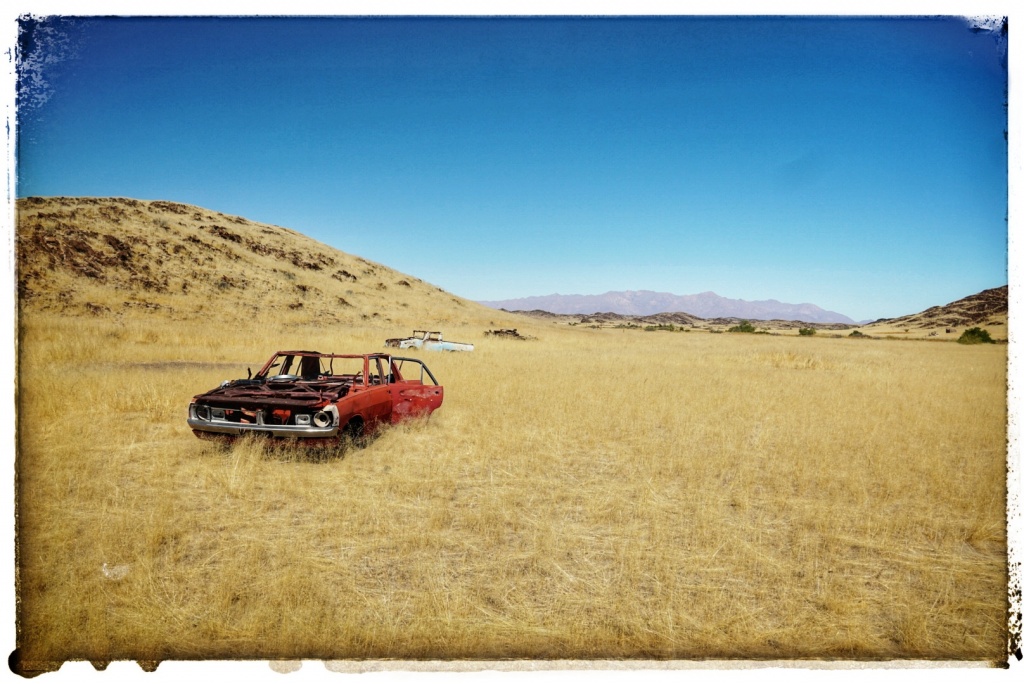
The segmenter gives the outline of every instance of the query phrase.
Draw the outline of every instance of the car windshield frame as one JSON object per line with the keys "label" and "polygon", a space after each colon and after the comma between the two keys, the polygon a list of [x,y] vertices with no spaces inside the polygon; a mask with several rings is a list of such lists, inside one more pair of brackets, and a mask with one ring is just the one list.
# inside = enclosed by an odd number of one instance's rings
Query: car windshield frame
{"label": "car windshield frame", "polygon": [[[267,380],[276,376],[286,376],[290,379],[305,380],[315,379],[312,373],[302,373],[304,364],[302,359],[317,359],[318,377],[325,375],[335,376],[333,363],[334,359],[357,360],[361,361],[357,371],[351,366],[347,369],[354,372],[341,374],[337,377],[348,375],[366,378],[370,357],[376,355],[342,354],[332,354],[307,351],[279,351],[274,354],[255,375],[253,379],[262,380]],[[321,365],[326,359],[328,368],[324,369]]]}

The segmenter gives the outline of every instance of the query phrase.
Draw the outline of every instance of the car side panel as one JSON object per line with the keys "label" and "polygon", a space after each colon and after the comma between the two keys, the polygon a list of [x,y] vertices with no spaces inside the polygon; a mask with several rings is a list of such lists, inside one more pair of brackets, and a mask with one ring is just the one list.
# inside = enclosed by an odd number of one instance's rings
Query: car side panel
{"label": "car side panel", "polygon": [[407,417],[414,415],[429,414],[441,406],[443,399],[443,386],[425,385],[418,381],[402,381],[389,386],[393,403],[391,422],[396,423]]}
{"label": "car side panel", "polygon": [[392,398],[387,385],[382,386],[355,387],[350,393],[336,404],[339,410],[339,423],[343,427],[355,416],[359,416],[363,421],[367,429],[373,429],[378,423],[390,421],[392,410]]}

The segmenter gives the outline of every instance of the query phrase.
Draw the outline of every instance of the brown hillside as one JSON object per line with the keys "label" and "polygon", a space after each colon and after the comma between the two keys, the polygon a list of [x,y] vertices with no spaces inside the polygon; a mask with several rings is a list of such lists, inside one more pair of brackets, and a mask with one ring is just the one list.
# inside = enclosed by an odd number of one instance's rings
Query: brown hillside
{"label": "brown hillside", "polygon": [[17,200],[17,255],[19,303],[22,313],[36,311],[114,316],[156,312],[176,320],[212,318],[222,321],[242,319],[319,321],[325,323],[378,323],[400,332],[403,327],[431,324],[484,324],[514,318],[470,302],[414,277],[330,247],[294,231],[180,203],[116,198],[32,198]]}
{"label": "brown hillside", "polygon": [[992,337],[1004,339],[1007,337],[1008,304],[1008,285],[996,288],[989,289],[942,306],[935,306],[918,313],[890,319],[881,319],[863,328],[866,333],[889,334],[899,331],[905,331],[912,334],[926,332],[928,336],[937,337],[959,336],[966,327],[981,327],[987,329]]}

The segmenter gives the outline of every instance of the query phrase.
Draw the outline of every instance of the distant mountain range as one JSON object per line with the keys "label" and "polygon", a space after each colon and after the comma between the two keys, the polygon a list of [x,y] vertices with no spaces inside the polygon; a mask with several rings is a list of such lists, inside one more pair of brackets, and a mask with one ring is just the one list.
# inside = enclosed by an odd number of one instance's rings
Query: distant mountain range
{"label": "distant mountain range", "polygon": [[813,323],[834,323],[857,324],[854,320],[837,312],[829,311],[810,303],[792,304],[771,300],[750,301],[726,298],[709,291],[692,295],[682,295],[642,290],[638,291],[612,291],[599,295],[566,295],[556,294],[498,301],[482,301],[478,303],[494,308],[515,311],[540,310],[558,314],[591,314],[607,312],[628,315],[644,316],[669,312],[683,312],[702,318],[736,318],[756,320],[792,320]]}

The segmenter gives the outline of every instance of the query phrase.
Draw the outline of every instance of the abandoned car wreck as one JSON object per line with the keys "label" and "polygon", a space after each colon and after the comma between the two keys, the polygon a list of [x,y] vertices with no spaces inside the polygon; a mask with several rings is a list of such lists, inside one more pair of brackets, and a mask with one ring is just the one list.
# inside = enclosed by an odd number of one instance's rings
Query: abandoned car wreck
{"label": "abandoned car wreck", "polygon": [[434,351],[474,351],[474,345],[470,343],[443,340],[442,332],[438,331],[414,330],[412,336],[405,338],[390,338],[385,341],[385,346],[402,349],[420,349]]}
{"label": "abandoned car wreck", "polygon": [[316,442],[337,441],[345,437],[355,438],[375,431],[382,425],[396,423],[411,416],[428,415],[441,406],[444,390],[421,360],[378,353],[358,355],[328,354],[311,351],[278,351],[253,377],[224,382],[218,387],[193,398],[188,410],[188,423],[197,437],[228,441],[247,434]]}

